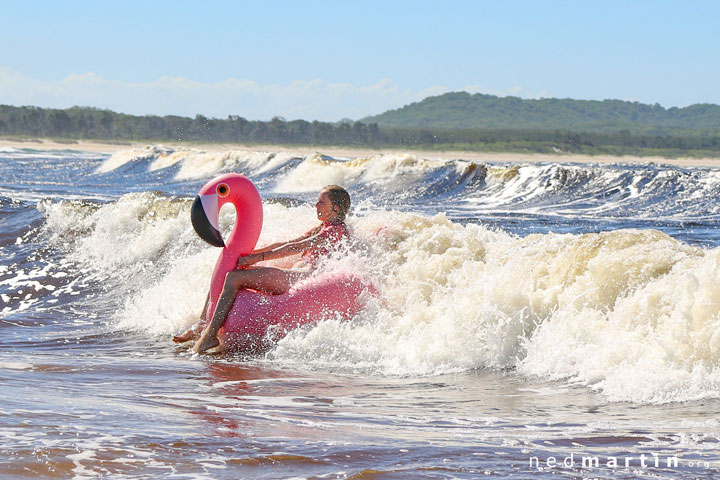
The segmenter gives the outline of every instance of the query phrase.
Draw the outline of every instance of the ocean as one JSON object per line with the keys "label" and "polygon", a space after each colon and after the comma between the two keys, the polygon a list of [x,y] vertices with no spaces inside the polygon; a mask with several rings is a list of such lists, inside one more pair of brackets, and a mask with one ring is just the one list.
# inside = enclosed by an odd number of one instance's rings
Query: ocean
{"label": "ocean", "polygon": [[[720,469],[720,168],[628,163],[602,164],[552,163],[498,163],[397,153],[340,159],[318,153],[178,150],[154,146],[108,153],[0,148],[0,476],[4,479],[55,478],[286,479],[472,479],[476,478],[669,479],[718,478]],[[263,196],[264,222],[260,245],[292,238],[317,225],[313,203],[324,185],[341,184],[351,192],[353,247],[323,267],[355,271],[371,277],[380,291],[351,322],[327,320],[291,332],[263,354],[196,355],[170,338],[196,322],[219,250],[201,241],[190,224],[190,205],[199,188],[212,177],[232,170],[252,178]],[[220,211],[224,235],[233,227],[233,208]]]}

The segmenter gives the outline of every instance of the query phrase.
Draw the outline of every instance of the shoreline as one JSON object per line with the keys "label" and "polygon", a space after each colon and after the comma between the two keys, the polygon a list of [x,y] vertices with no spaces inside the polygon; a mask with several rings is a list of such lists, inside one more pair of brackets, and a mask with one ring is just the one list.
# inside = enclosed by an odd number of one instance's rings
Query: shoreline
{"label": "shoreline", "polygon": [[429,159],[458,159],[485,162],[538,163],[595,163],[606,164],[611,163],[664,164],[685,167],[720,167],[720,158],[698,158],[688,157],[668,158],[657,156],[636,156],[590,155],[558,153],[558,154],[483,152],[451,150],[446,151],[398,149],[377,149],[346,147],[296,147],[277,145],[210,144],[202,143],[195,144],[173,143],[121,142],[116,143],[95,141],[76,141],[65,143],[44,139],[29,139],[25,140],[0,138],[0,148],[30,149],[54,151],[63,150],[73,150],[94,153],[114,153],[121,150],[142,149],[150,145],[160,145],[177,150],[226,151],[230,150],[254,152],[260,151],[295,152],[303,154],[319,153],[337,157],[354,158],[390,154],[406,153]]}

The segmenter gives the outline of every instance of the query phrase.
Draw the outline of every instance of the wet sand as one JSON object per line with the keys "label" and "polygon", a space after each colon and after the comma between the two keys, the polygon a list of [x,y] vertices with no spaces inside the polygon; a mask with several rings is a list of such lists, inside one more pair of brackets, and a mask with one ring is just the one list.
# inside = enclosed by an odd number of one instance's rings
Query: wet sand
{"label": "wet sand", "polygon": [[[260,151],[289,151],[303,154],[320,153],[332,156],[350,158],[372,156],[383,154],[410,153],[424,158],[457,159],[491,162],[506,162],[535,163],[539,162],[584,163],[609,163],[666,164],[684,167],[696,167],[701,166],[720,167],[720,158],[694,158],[690,157],[668,158],[656,156],[636,156],[590,155],[568,154],[506,153],[463,151],[408,150],[396,149],[377,149],[324,146],[312,147],[304,147],[273,145],[251,145],[216,143],[205,144],[185,143],[162,143],[163,146],[174,150],[193,149],[205,151],[221,151],[234,150],[255,152]],[[130,142],[106,143],[90,141],[79,141],[75,143],[65,143],[44,139],[36,139],[24,141],[12,139],[0,139],[0,148],[28,148],[42,150],[74,150],[87,152],[108,153],[131,149],[143,149],[149,145],[158,145],[146,142]]]}

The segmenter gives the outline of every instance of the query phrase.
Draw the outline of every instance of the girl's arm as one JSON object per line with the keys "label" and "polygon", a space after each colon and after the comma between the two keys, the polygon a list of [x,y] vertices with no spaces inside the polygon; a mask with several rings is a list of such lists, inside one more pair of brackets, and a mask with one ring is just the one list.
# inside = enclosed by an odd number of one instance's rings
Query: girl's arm
{"label": "girl's arm", "polygon": [[238,266],[242,268],[262,261],[283,258],[298,253],[300,253],[312,247],[319,238],[320,240],[319,229],[313,229],[313,230],[295,240],[282,244],[274,244],[255,251],[249,255],[239,258],[238,262]]}
{"label": "girl's arm", "polygon": [[285,245],[290,244],[297,243],[316,235],[321,229],[322,225],[320,225],[297,238],[286,242],[277,242],[273,244],[260,248],[253,250],[252,254],[269,252],[269,251],[277,249]]}

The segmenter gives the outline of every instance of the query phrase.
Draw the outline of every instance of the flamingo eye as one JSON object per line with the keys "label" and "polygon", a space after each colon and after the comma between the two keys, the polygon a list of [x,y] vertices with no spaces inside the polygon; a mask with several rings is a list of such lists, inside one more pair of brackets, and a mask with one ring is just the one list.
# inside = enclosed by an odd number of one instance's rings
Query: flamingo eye
{"label": "flamingo eye", "polygon": [[223,184],[218,185],[216,189],[217,193],[220,197],[225,197],[229,193],[229,189],[228,185],[227,185],[223,183]]}

